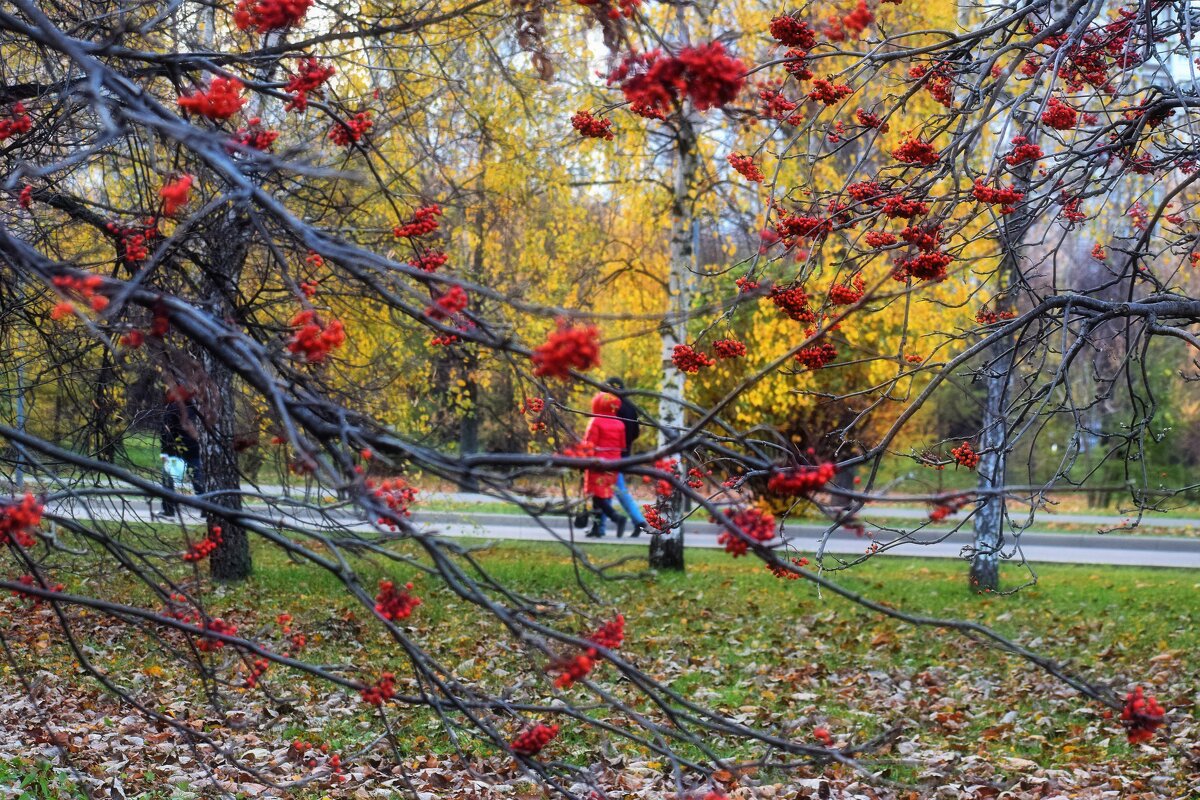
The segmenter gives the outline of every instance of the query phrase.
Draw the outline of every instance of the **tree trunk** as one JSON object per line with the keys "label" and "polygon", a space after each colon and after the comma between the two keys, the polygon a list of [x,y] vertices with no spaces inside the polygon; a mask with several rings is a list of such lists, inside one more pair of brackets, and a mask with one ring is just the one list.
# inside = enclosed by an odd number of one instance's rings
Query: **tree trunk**
{"label": "tree trunk", "polygon": [[685,567],[682,530],[677,530],[674,534],[666,535],[659,533],[653,533],[650,540],[649,563],[652,568],[658,569],[683,571]]}
{"label": "tree trunk", "polygon": [[[465,384],[462,394],[464,406],[461,410],[459,425],[459,452],[463,457],[479,451],[479,443],[478,386],[474,378],[474,365],[472,357],[464,356],[462,378]],[[475,475],[464,471],[457,482],[462,491],[471,492],[479,492],[479,482]]]}
{"label": "tree trunk", "polygon": [[980,437],[980,459],[978,469],[978,484],[981,500],[974,517],[974,549],[969,578],[970,587],[977,592],[996,591],[999,587],[999,552],[1003,536],[1004,496],[997,492],[1005,486],[1007,436],[1005,424],[1004,401],[1008,379],[1012,366],[1012,355],[1007,342],[1001,342],[989,351],[993,358],[986,381],[986,396],[983,412],[983,425]]}
{"label": "tree trunk", "polygon": [[[242,503],[240,491],[240,475],[234,443],[235,411],[234,379],[232,371],[206,354],[204,361],[216,412],[203,428],[201,439],[201,462],[204,475],[202,488],[205,493],[220,492],[210,498],[211,502],[233,510],[240,510]],[[228,582],[243,580],[250,575],[252,566],[249,543],[245,530],[210,514],[206,520],[210,534],[216,526],[221,528],[221,543],[210,556],[210,570],[213,580]]]}
{"label": "tree trunk", "polygon": [[[1005,414],[1005,399],[1014,363],[1015,340],[1000,339],[989,347],[985,372],[986,392],[980,438],[978,476],[979,501],[974,518],[973,555],[968,586],[977,593],[996,591],[999,587],[1000,546],[1003,539],[1005,497],[1001,491],[1005,485],[1008,441]],[[993,301],[993,311],[1015,310],[1015,302],[1008,292],[1019,284],[1020,262],[1026,237],[1034,221],[1028,211],[1022,208],[999,227],[999,247],[1002,254],[996,277],[997,293]],[[1028,194],[1031,181],[1033,162],[1028,162],[1014,172],[1014,187]]]}
{"label": "tree trunk", "polygon": [[[208,499],[215,504],[234,510],[241,510],[240,473],[235,446],[236,412],[236,389],[233,372],[207,348],[199,354],[204,371],[200,408],[204,423],[200,427],[200,458],[202,477],[197,489],[211,495]],[[204,264],[201,285],[203,301],[209,312],[218,319],[238,319],[236,300],[248,254],[251,232],[248,218],[235,207],[229,211],[223,225],[219,226],[209,241],[209,263]],[[226,582],[239,581],[248,578],[253,568],[246,531],[214,514],[208,514],[206,523],[210,533],[216,528],[221,528],[220,543],[210,557],[210,573],[214,580]]]}
{"label": "tree trunk", "polygon": [[[673,362],[674,347],[688,341],[688,315],[690,308],[693,283],[695,250],[693,243],[695,190],[699,167],[696,134],[689,117],[689,108],[686,103],[680,114],[673,173],[673,194],[670,212],[671,226],[667,315],[661,327],[663,379],[660,394],[658,443],[660,447],[677,437],[686,425],[684,401],[685,395],[685,375]],[[682,498],[677,491],[672,499],[671,521],[679,525],[669,534],[654,534],[650,541],[649,564],[652,568],[679,570],[684,569],[682,511]]]}

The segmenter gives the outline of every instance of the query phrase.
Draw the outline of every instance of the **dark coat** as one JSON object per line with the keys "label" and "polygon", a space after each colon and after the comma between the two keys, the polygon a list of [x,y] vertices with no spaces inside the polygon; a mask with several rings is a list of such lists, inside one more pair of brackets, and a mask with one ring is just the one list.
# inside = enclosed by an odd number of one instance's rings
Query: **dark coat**
{"label": "dark coat", "polygon": [[638,419],[641,415],[640,410],[627,398],[621,397],[619,407],[615,415],[622,420],[625,428],[625,446],[621,453],[622,457],[628,457],[634,441],[640,435],[640,426]]}
{"label": "dark coat", "polygon": [[180,403],[169,401],[164,409],[160,434],[161,440],[161,452],[167,455],[179,457],[190,465],[199,463],[199,443],[192,431],[198,431],[198,413],[194,403],[188,402],[184,407],[186,411],[188,423],[185,425],[180,409]]}

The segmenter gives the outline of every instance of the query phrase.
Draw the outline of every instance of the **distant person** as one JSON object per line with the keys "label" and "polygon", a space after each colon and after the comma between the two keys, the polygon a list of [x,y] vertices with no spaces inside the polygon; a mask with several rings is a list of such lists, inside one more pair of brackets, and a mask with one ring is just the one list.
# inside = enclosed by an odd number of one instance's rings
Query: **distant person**
{"label": "distant person", "polygon": [[[197,438],[199,415],[194,402],[190,400],[184,402],[168,399],[164,409],[160,434],[161,440],[161,451],[164,461],[164,474],[171,458],[180,459],[191,473],[193,488],[197,495],[204,493],[204,475],[201,464],[199,442]],[[164,515],[173,515],[176,511],[167,509],[175,506],[164,501],[163,510]],[[174,479],[168,488],[174,490]]]}
{"label": "distant person", "polygon": [[[614,394],[599,392],[592,397],[591,409],[594,416],[589,420],[583,440],[592,444],[596,458],[604,460],[617,461],[625,447],[625,425],[615,415],[620,406],[620,401]],[[619,476],[616,472],[589,468],[585,473],[585,493],[592,498],[593,518],[592,528],[586,536],[590,538],[604,537],[605,518],[612,520],[616,526],[616,534],[618,538],[623,536],[627,519],[616,512],[612,505],[613,490]]]}
{"label": "distant person", "polygon": [[[609,377],[607,384],[617,390],[620,402],[616,415],[624,424],[626,439],[620,457],[625,458],[630,455],[633,443],[640,434],[640,425],[638,420],[642,412],[622,393],[626,386],[620,377]],[[647,529],[645,519],[639,504],[628,489],[625,477],[622,473],[618,473],[614,494],[633,523],[632,537],[637,537]]]}
{"label": "distant person", "polygon": [[[169,492],[174,492],[184,479],[187,467],[186,463],[177,456],[161,452],[162,484]],[[166,516],[175,516],[178,512],[178,505],[172,498],[163,498],[161,515]]]}

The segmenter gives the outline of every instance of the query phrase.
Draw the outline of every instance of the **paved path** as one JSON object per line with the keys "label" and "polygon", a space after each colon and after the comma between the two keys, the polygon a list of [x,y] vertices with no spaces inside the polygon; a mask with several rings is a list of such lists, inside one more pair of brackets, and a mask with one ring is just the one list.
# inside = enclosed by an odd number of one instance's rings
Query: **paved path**
{"label": "paved path", "polygon": [[[1200,538],[1028,532],[1022,535],[1012,557],[1037,562],[1200,568]],[[582,530],[572,530],[565,516],[545,516],[537,520],[520,515],[414,511],[413,520],[421,530],[452,536],[535,541],[572,540],[584,546],[599,542],[643,546],[647,539],[615,539],[611,534],[601,540],[586,539]],[[897,543],[880,537],[884,555],[950,558],[962,556],[970,541],[970,532],[923,531]],[[328,526],[359,531],[373,530],[371,526],[349,513],[338,512],[322,515],[309,510],[286,514],[288,524],[316,528]],[[95,520],[154,521],[144,500],[131,500],[118,505],[111,502],[91,506],[90,514]],[[825,553],[851,557],[865,554],[872,541],[840,529],[830,537]],[[787,526],[787,540],[800,554],[812,556],[825,527],[799,524]],[[685,540],[690,547],[717,548],[718,526],[704,522],[688,523]],[[71,517],[89,516],[78,504],[64,503],[48,507],[48,513]],[[187,510],[181,520],[184,525],[200,525],[201,516]],[[283,513],[277,509],[269,514],[274,518]]]}

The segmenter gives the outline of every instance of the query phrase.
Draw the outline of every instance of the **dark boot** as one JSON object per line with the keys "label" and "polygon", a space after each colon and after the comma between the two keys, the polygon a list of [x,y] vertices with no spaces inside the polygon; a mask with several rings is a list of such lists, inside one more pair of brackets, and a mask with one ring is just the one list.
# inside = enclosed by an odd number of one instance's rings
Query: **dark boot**
{"label": "dark boot", "polygon": [[646,529],[645,525],[641,524],[635,524],[632,530],[631,534],[631,538],[638,538]]}
{"label": "dark boot", "polygon": [[615,522],[616,526],[616,538],[623,538],[625,527],[627,522],[627,518],[623,516],[618,516]]}
{"label": "dark boot", "polygon": [[604,534],[601,529],[601,525],[602,521],[600,517],[596,516],[593,521],[592,526],[588,533],[586,534],[586,538],[602,538]]}

